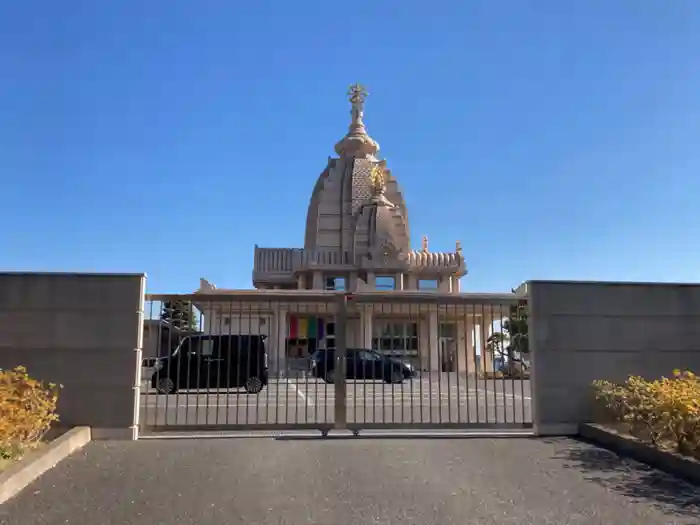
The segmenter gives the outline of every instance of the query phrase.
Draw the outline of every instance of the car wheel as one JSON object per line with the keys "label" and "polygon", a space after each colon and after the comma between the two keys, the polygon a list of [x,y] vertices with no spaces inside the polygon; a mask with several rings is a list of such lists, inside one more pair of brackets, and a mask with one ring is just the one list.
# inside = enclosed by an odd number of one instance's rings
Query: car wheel
{"label": "car wheel", "polygon": [[166,395],[174,393],[176,389],[174,382],[171,378],[159,378],[158,380],[156,389],[159,394],[164,394]]}
{"label": "car wheel", "polygon": [[244,387],[247,392],[253,394],[257,394],[262,390],[263,386],[262,380],[258,377],[254,376],[248,378],[245,383]]}
{"label": "car wheel", "polygon": [[334,370],[331,370],[326,372],[325,377],[324,379],[326,383],[331,384],[335,383],[335,377]]}
{"label": "car wheel", "polygon": [[400,370],[396,369],[392,369],[390,373],[390,376],[388,381],[386,382],[393,384],[398,384],[402,383],[404,379],[404,375],[403,374]]}

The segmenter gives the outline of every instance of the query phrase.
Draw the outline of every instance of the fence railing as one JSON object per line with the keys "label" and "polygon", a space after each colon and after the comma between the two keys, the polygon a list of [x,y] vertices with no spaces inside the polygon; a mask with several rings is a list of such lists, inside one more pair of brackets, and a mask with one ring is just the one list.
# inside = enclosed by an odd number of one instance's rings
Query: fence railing
{"label": "fence railing", "polygon": [[434,292],[372,292],[357,294],[311,291],[234,292],[229,294],[147,295],[143,350],[141,424],[145,430],[268,428],[272,429],[313,428],[325,431],[331,428],[504,427],[529,427],[531,423],[529,368],[526,349],[516,331],[526,327],[526,299],[513,294],[438,294]]}

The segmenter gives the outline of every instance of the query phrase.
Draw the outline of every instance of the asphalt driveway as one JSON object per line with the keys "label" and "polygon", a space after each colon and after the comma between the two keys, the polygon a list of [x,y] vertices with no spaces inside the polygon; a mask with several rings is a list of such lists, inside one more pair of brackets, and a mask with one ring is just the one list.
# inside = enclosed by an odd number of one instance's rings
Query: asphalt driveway
{"label": "asphalt driveway", "polygon": [[151,440],[136,442],[94,442],[49,472],[19,496],[0,507],[0,523],[9,525],[124,524],[135,525],[176,524],[375,524],[438,525],[461,524],[569,524],[700,524],[700,490],[635,463],[621,460],[613,454],[569,439],[328,439],[275,440],[268,438],[236,438],[232,439]]}

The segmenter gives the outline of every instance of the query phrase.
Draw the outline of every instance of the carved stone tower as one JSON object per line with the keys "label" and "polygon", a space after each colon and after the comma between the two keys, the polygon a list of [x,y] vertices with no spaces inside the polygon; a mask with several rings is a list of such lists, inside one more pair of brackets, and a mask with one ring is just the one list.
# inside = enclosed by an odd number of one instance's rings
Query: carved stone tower
{"label": "carved stone tower", "polygon": [[363,86],[355,83],[348,92],[351,109],[350,125],[347,133],[335,146],[336,158],[329,158],[327,166],[316,181],[308,207],[304,245],[303,249],[256,248],[253,281],[256,287],[316,289],[328,288],[331,281],[341,279],[345,290],[374,289],[376,275],[395,278],[396,289],[416,289],[420,280],[436,281],[443,292],[459,292],[459,278],[466,273],[461,247],[452,252],[436,253],[425,250],[411,251],[408,213],[402,191],[387,165],[379,156],[379,144],[368,135],[364,122],[364,109],[367,93]]}
{"label": "carved stone tower", "polygon": [[387,168],[385,162],[378,159],[379,144],[367,134],[363,120],[366,92],[362,86],[356,85],[350,87],[351,121],[348,133],[334,146],[339,158],[330,160],[328,166],[318,179],[312,195],[307,214],[305,249],[318,251],[337,250],[348,260],[361,267],[364,259],[372,259],[374,253],[386,246],[391,256],[406,255],[410,249],[409,228],[406,206],[400,187]]}

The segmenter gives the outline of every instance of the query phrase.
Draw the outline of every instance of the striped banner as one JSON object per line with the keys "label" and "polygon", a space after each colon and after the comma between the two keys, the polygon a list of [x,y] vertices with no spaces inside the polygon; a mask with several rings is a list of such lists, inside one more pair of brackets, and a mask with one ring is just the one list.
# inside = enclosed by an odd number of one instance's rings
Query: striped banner
{"label": "striped banner", "polygon": [[298,336],[296,336],[300,338],[304,338],[308,337],[308,319],[304,317],[303,318],[299,318],[298,325]]}
{"label": "striped banner", "polygon": [[325,335],[325,319],[321,317],[305,317],[289,316],[288,321],[288,337],[292,339],[303,338],[308,338],[323,339]]}
{"label": "striped banner", "polygon": [[289,337],[290,339],[294,339],[298,337],[298,318],[294,316],[289,316],[288,325],[289,323]]}

